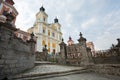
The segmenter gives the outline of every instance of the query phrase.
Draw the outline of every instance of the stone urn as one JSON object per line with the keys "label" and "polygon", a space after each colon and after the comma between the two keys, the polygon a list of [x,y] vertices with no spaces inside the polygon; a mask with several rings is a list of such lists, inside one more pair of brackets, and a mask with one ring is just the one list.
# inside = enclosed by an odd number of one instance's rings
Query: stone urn
{"label": "stone urn", "polygon": [[13,13],[7,13],[6,16],[7,17],[6,21],[9,23],[11,23],[13,21],[14,17],[12,14]]}

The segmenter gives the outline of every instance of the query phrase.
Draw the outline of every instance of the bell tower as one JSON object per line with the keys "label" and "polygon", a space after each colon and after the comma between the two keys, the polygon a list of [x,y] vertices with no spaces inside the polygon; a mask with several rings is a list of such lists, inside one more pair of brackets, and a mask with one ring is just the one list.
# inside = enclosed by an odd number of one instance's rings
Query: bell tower
{"label": "bell tower", "polygon": [[41,6],[39,11],[36,15],[36,21],[38,22],[42,22],[47,23],[48,16],[45,11],[45,8],[42,6]]}
{"label": "bell tower", "polygon": [[36,20],[33,26],[34,27],[32,27],[29,29],[28,30],[29,33],[32,33],[33,32],[37,38],[36,51],[41,52],[42,52],[43,47],[46,45],[49,47],[47,47],[48,49],[48,53],[53,54],[51,53],[56,53],[60,52],[60,48],[59,43],[61,43],[62,39],[61,24],[59,24],[59,22],[57,18],[55,18],[53,23],[48,23],[48,16],[45,11],[45,8],[42,6],[41,6],[38,13],[36,15]]}

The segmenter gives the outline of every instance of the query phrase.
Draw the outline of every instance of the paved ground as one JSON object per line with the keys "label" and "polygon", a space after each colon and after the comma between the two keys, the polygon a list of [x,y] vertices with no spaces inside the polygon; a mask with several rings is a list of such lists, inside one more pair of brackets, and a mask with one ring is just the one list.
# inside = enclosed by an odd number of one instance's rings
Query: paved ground
{"label": "paved ground", "polygon": [[35,61],[35,64],[36,66],[39,65],[51,64],[51,65],[56,63],[45,61]]}
{"label": "paved ground", "polygon": [[56,77],[43,79],[34,79],[37,80],[120,80],[120,77],[116,76],[104,75],[98,74],[92,72],[88,73],[75,74],[64,76]]}
{"label": "paved ground", "polygon": [[[15,79],[22,80],[24,79],[22,78],[29,78],[24,80],[120,80],[120,77],[116,76],[103,75],[94,73],[92,72],[84,72],[77,74],[72,74],[64,76],[60,76],[59,73],[60,71],[60,74],[64,74],[64,72],[71,71],[75,70],[79,71],[86,70],[85,68],[81,67],[68,66],[60,65],[43,64],[44,65],[38,65],[33,68],[30,70],[26,71],[23,73],[15,76]],[[53,76],[48,78],[45,76],[49,76],[49,74],[54,74],[52,75],[59,74],[57,75],[53,77]],[[34,78],[34,77],[38,77],[39,78]],[[60,77],[55,77],[58,76]],[[67,72],[69,73],[71,72]],[[55,73],[56,72],[58,73]],[[45,75],[42,75],[43,74]],[[44,78],[41,78],[42,77]]]}
{"label": "paved ground", "polygon": [[53,62],[43,61],[35,61],[35,63],[40,64],[53,64]]}
{"label": "paved ground", "polygon": [[23,73],[22,74],[22,75],[33,74],[41,74],[46,73],[59,72],[67,71],[72,70],[80,70],[85,68],[79,67],[68,66],[58,65],[51,65],[47,64],[49,65],[42,65],[36,66],[32,69]]}
{"label": "paved ground", "polygon": [[56,74],[54,75],[59,74],[66,73],[70,72],[77,71],[85,70],[85,68],[81,67],[67,66],[61,65],[56,65],[46,64],[42,64],[44,65],[40,65],[36,66],[30,70],[24,72],[16,75],[15,74],[14,79],[19,79],[23,80],[20,78],[29,78],[37,76],[39,77],[40,76],[44,76],[45,77],[47,75],[51,75]]}

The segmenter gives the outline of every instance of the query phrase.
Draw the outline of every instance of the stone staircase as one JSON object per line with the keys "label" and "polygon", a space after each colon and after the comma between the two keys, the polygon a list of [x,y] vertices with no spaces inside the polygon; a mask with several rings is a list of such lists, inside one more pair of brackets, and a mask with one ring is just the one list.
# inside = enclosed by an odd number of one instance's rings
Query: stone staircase
{"label": "stone staircase", "polygon": [[61,76],[73,74],[81,73],[85,72],[89,72],[90,71],[85,68],[81,67],[68,66],[62,65],[58,65],[51,63],[46,64],[48,63],[46,62],[37,62],[37,66],[36,66],[33,68],[29,70],[22,73],[18,74],[13,77],[9,77],[10,80],[33,80],[47,78],[59,76]]}
{"label": "stone staircase", "polygon": [[50,65],[55,64],[54,62],[42,61],[35,61],[35,66],[40,65],[46,65],[44,64],[48,65],[46,64],[52,64]]}

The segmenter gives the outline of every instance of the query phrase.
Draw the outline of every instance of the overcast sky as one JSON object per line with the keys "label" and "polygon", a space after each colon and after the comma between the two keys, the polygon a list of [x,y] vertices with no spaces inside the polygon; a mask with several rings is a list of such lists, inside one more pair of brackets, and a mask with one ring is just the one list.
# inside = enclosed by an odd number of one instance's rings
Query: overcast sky
{"label": "overcast sky", "polygon": [[42,4],[45,9],[45,11],[48,15],[48,23],[53,23],[55,17],[57,16],[59,20],[59,22],[62,26],[63,38],[66,43],[70,35],[76,44],[79,37],[79,32],[82,32],[84,37],[88,40],[86,41],[91,41],[94,43],[95,47],[95,49],[100,50],[108,49],[111,45],[112,43],[116,44],[117,43],[116,38],[120,38],[120,0],[43,0],[14,0],[16,9],[18,10],[19,14],[17,18],[16,24],[17,28],[19,28],[22,30],[27,31],[28,28],[32,27],[35,21],[35,16]]}

